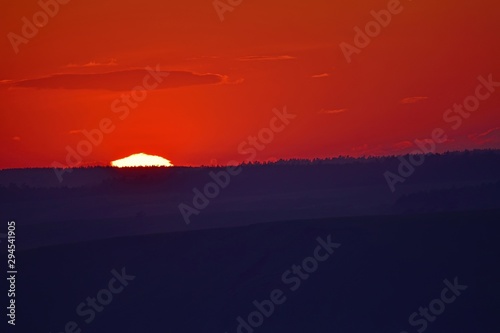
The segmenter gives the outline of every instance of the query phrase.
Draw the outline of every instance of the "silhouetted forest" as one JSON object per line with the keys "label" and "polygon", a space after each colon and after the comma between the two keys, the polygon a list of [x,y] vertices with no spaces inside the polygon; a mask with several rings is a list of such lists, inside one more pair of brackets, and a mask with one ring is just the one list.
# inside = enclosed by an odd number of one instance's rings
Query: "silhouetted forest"
{"label": "silhouetted forest", "polygon": [[[210,203],[202,209],[195,209],[196,189],[203,193],[205,185],[215,182],[210,174],[226,173],[226,167],[115,168],[107,167],[79,168],[65,174],[63,183],[59,183],[52,169],[21,169],[0,171],[0,209],[8,216],[14,214],[18,217],[20,226],[31,225],[25,238],[27,247],[56,242],[102,238],[141,233],[176,231],[235,226],[274,221],[349,216],[368,216],[431,212],[446,212],[466,210],[492,209],[499,208],[500,150],[478,150],[431,155],[425,155],[425,161],[391,191],[384,174],[388,171],[397,174],[402,159],[409,160],[410,156],[371,157],[361,158],[342,157],[327,159],[303,160],[297,159],[240,165],[241,172],[230,177],[228,185],[219,189],[215,198],[204,198]],[[198,211],[189,217],[191,222],[188,227],[179,207],[182,203]],[[65,230],[64,236],[51,233],[50,229]]]}

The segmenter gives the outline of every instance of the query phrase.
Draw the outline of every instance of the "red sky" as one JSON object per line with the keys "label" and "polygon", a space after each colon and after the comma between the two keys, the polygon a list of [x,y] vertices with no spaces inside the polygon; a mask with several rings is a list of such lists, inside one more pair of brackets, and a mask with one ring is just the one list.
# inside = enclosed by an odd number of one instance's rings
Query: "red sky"
{"label": "red sky", "polygon": [[[92,152],[83,158],[82,164],[106,163],[139,152],[163,156],[176,165],[222,164],[232,159],[242,161],[247,157],[238,153],[239,144],[269,125],[275,108],[297,115],[257,156],[257,160],[297,157],[308,158],[347,155],[355,156],[405,153],[414,150],[414,139],[429,139],[434,128],[442,127],[449,139],[438,146],[438,151],[471,148],[500,148],[500,86],[483,101],[476,110],[455,129],[443,120],[444,111],[475,93],[479,75],[500,82],[499,1],[403,0],[398,14],[348,63],[339,45],[344,42],[354,45],[354,26],[363,27],[374,18],[369,13],[387,8],[388,1],[324,1],[244,0],[220,19],[211,0],[166,1],[162,0],[84,0],[71,0],[39,27],[38,34],[13,48],[12,35],[22,36],[23,16],[33,23],[33,15],[42,9],[36,0],[11,1],[1,0],[0,91],[0,168],[50,166],[55,161],[65,164],[68,146],[75,148],[85,137],[81,131],[98,128],[102,119],[110,119],[115,130],[103,135],[102,143],[92,147]],[[112,102],[142,83],[148,68],[158,66],[162,74],[169,73],[123,120],[112,109]]]}

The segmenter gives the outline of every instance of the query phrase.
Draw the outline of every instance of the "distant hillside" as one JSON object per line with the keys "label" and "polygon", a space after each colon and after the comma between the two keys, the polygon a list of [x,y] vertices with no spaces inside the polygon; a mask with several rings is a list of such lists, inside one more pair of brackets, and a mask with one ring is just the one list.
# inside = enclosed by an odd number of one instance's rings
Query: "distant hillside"
{"label": "distant hillside", "polygon": [[[0,170],[0,214],[3,219],[16,219],[21,229],[25,227],[24,242],[27,247],[128,235],[237,226],[274,221],[347,216],[370,216],[399,214],[409,212],[442,212],[499,208],[500,152],[493,150],[425,155],[425,162],[420,166],[392,191],[384,175],[387,171],[397,174],[402,158],[408,160],[409,156],[353,159],[347,158],[307,161],[301,160],[279,161],[274,163],[243,165],[239,174],[228,176],[225,167],[188,168],[184,167],[160,168],[88,168],[76,169],[59,185],[52,169]],[[212,175],[226,173],[228,184],[217,185]],[[206,194],[207,185],[211,191],[216,195]],[[186,209],[193,211],[186,219]],[[217,182],[226,182],[222,176]],[[180,206],[187,207],[181,212]]]}
{"label": "distant hillside", "polygon": [[500,181],[494,183],[490,183],[460,187],[453,186],[452,188],[418,192],[404,195],[397,200],[395,204],[395,211],[405,213],[449,212],[454,211],[481,209],[483,210],[500,208]]}
{"label": "distant hillside", "polygon": [[[175,167],[135,168],[91,167],[71,169],[62,176],[63,181],[59,182],[53,168],[8,169],[0,170],[0,185],[5,187],[11,184],[19,186],[36,187],[80,187],[95,186],[107,181],[130,182],[137,179],[137,183],[147,180],[156,181],[167,181],[174,176],[189,179],[219,168],[217,167]],[[451,180],[470,177],[469,173],[476,174],[480,171],[485,172],[489,175],[495,172],[495,167],[500,164],[500,150],[475,150],[462,152],[452,152],[441,154],[431,154],[425,155],[425,161],[422,166],[418,166],[415,173],[408,182],[440,180],[444,177]],[[398,156],[352,158],[347,156],[335,157],[337,158],[306,160],[299,159],[281,160],[275,162],[243,164],[244,170],[264,170],[284,166],[300,168],[306,166],[316,166],[315,170],[324,170],[348,177],[345,181],[351,186],[352,182],[370,179],[375,183],[380,176],[379,171],[396,171],[400,162]],[[401,157],[408,160],[408,154]]]}

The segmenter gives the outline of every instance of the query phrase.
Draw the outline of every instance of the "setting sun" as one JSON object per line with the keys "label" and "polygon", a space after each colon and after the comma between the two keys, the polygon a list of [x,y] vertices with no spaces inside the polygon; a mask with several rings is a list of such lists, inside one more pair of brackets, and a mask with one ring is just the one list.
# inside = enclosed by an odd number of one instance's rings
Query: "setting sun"
{"label": "setting sun", "polygon": [[163,166],[170,167],[174,165],[168,160],[162,157],[154,155],[150,155],[142,153],[137,153],[139,154],[134,154],[122,159],[116,160],[111,162],[111,165],[115,167],[136,167],[157,166]]}

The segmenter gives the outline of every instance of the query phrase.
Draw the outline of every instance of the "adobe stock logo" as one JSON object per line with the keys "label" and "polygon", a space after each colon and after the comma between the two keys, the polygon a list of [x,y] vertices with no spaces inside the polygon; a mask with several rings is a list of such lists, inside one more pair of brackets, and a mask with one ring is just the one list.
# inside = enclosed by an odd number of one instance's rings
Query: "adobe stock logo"
{"label": "adobe stock logo", "polygon": [[[233,160],[228,162],[226,170],[218,170],[217,173],[210,171],[209,176],[213,181],[208,182],[200,189],[196,187],[192,190],[194,194],[192,201],[192,206],[183,202],[178,205],[179,210],[185,223],[190,224],[192,215],[199,215],[201,211],[207,208],[212,200],[219,196],[222,190],[229,186],[232,177],[239,175],[243,170],[241,166],[237,166],[238,162]],[[249,135],[246,140],[242,141],[237,148],[239,154],[248,156],[245,160],[247,163],[255,161],[258,152],[262,151],[274,140],[276,135],[284,130],[297,115],[288,112],[286,105],[281,112],[279,109],[273,109],[274,116],[270,119],[268,127],[261,128],[257,135]]]}
{"label": "adobe stock logo", "polygon": [[34,14],[30,21],[25,15],[21,20],[23,24],[21,30],[21,35],[12,32],[8,32],[7,36],[15,53],[19,54],[19,46],[22,44],[28,44],[29,40],[33,39],[39,33],[39,29],[45,27],[48,23],[50,19],[55,17],[59,13],[60,5],[67,5],[71,0],[41,0],[37,2],[41,9]]}
{"label": "adobe stock logo", "polygon": [[[419,328],[416,329],[418,333],[423,333],[428,327],[429,323],[435,322],[438,316],[444,313],[446,306],[451,304],[469,287],[466,285],[459,285],[457,276],[455,277],[452,284],[447,278],[443,282],[446,287],[441,290],[440,297],[432,300],[427,307],[419,307],[418,312],[413,312],[408,319],[410,326]],[[408,333],[406,330],[399,333]]]}
{"label": "adobe stock logo", "polygon": [[242,0],[226,0],[226,2],[225,2],[221,0],[214,0],[212,4],[213,4],[215,10],[221,22],[223,22],[225,18],[224,15],[225,12],[231,12],[244,1]]}
{"label": "adobe stock logo", "polygon": [[[107,306],[110,306],[116,296],[123,292],[125,288],[129,285],[131,281],[135,280],[136,276],[127,274],[124,266],[120,272],[115,269],[111,270],[112,278],[108,280],[107,286],[99,290],[95,295],[95,297],[88,297],[76,307],[75,311],[78,316],[87,325],[91,323],[95,320],[99,313],[103,312]],[[65,323],[63,330],[57,332],[64,333],[80,333],[85,331],[83,325],[78,323],[77,321],[69,321]]]}
{"label": "adobe stock logo", "polygon": [[298,264],[294,264],[288,269],[281,274],[281,281],[286,288],[275,288],[269,292],[269,297],[261,301],[254,299],[252,311],[245,316],[238,316],[236,319],[237,324],[236,333],[254,333],[260,327],[278,310],[279,306],[284,304],[288,300],[287,293],[289,297],[292,292],[297,291],[306,280],[310,279],[317,270],[321,264],[329,259],[342,244],[332,242],[332,235],[330,234],[325,239],[321,237],[316,238],[316,245],[310,256],[303,258]]}
{"label": "adobe stock logo", "polygon": [[[107,117],[105,117],[100,120],[95,128],[89,130],[85,129],[80,131],[84,137],[73,147],[68,144],[65,148],[66,152],[65,164],[55,161],[52,163],[53,171],[61,184],[63,181],[63,175],[66,173],[71,173],[73,169],[81,165],[84,158],[92,154],[93,150],[103,142],[106,135],[110,135],[116,128],[117,121]],[[122,93],[120,98],[114,99],[110,106],[111,112],[119,115],[118,118],[121,122],[129,116],[130,111],[138,107],[140,102],[144,101],[150,92],[158,88],[159,86],[170,73],[159,70],[161,65],[157,64],[155,70],[149,66],[145,68],[145,75],[141,83],[132,88],[129,93]]]}
{"label": "adobe stock logo", "polygon": [[[431,154],[436,152],[438,145],[447,142],[448,138],[446,130],[440,127],[436,127],[430,133],[430,137],[422,140],[414,140],[415,145],[419,148],[413,151],[408,157],[408,162],[403,155],[398,157],[400,162],[396,173],[386,170],[383,175],[391,192],[395,192],[397,183],[404,183],[409,177],[413,175],[417,167],[423,165],[426,159],[426,154]],[[453,107],[446,109],[442,116],[445,123],[450,124],[451,130],[456,131],[462,126],[464,120],[467,119],[474,113],[480,109],[481,103],[490,98],[500,85],[500,81],[494,81],[492,73],[486,77],[482,76],[476,77],[479,82],[475,89],[474,93],[464,98],[461,103],[454,103]]]}
{"label": "adobe stock logo", "polygon": [[347,63],[351,63],[353,54],[360,54],[362,49],[368,47],[372,40],[372,38],[376,38],[382,32],[382,28],[387,28],[390,23],[391,23],[393,15],[400,14],[404,9],[399,0],[390,0],[387,4],[387,9],[383,9],[379,11],[372,10],[370,13],[374,20],[367,22],[363,31],[359,26],[354,26],[355,37],[354,35],[353,45],[346,42],[343,42],[339,44]]}

